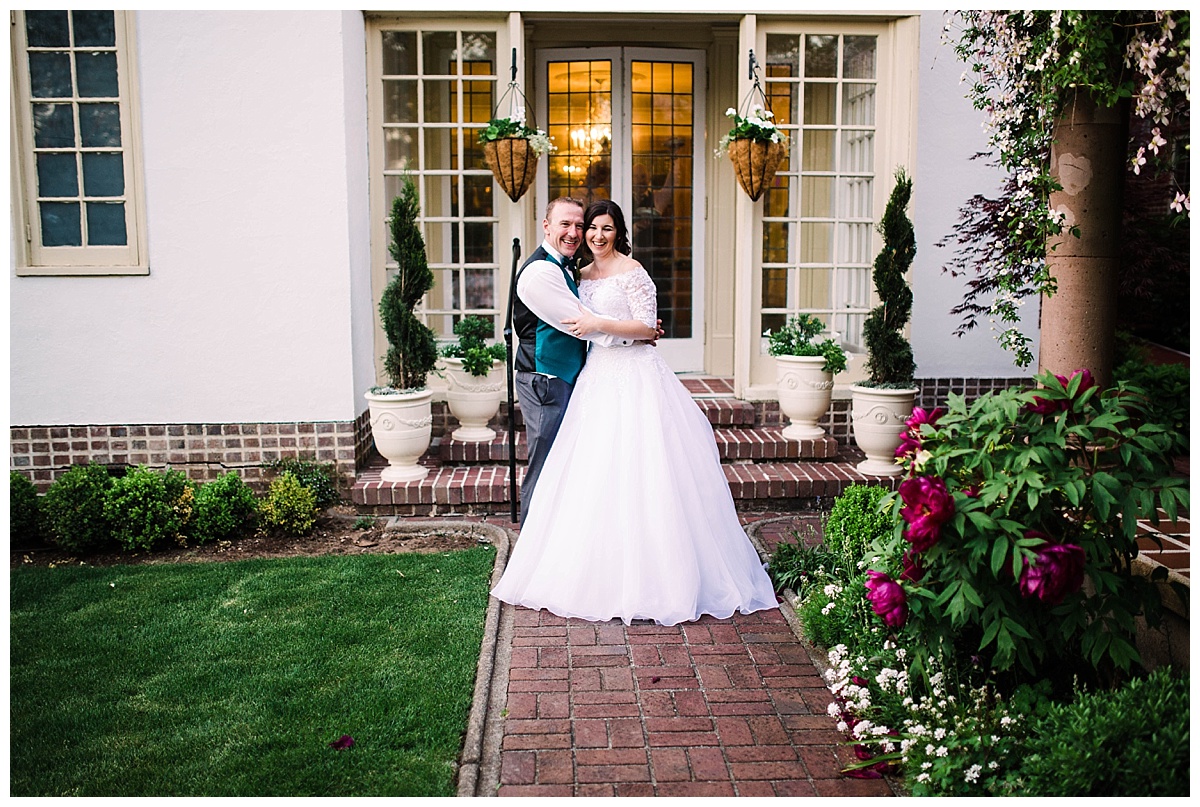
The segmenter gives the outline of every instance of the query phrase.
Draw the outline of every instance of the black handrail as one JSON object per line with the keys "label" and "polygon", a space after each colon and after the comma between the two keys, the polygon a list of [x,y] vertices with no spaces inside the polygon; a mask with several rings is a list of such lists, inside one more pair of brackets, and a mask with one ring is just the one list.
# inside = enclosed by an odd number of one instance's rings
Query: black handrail
{"label": "black handrail", "polygon": [[514,373],[513,320],[513,312],[516,284],[516,277],[521,248],[519,238],[513,238],[513,255],[505,324],[503,332],[506,348],[507,362],[508,418],[509,453],[509,488],[511,519],[514,524],[518,521],[518,507],[516,477],[516,439]]}

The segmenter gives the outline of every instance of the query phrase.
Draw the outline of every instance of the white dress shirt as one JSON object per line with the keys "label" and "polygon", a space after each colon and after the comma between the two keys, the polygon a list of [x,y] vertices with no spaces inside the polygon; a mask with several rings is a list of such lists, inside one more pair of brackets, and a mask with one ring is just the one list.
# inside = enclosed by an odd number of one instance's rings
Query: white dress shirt
{"label": "white dress shirt", "polygon": [[[563,268],[549,260],[539,260],[531,263],[521,270],[517,283],[517,292],[522,301],[539,319],[563,333],[574,336],[561,320],[579,315],[582,304],[567,285],[563,277]],[[578,338],[604,347],[633,344],[634,340],[622,338],[601,332],[595,332]],[[564,257],[543,241],[541,246],[549,254],[561,261]],[[595,316],[615,321],[613,317],[594,313],[583,307]]]}

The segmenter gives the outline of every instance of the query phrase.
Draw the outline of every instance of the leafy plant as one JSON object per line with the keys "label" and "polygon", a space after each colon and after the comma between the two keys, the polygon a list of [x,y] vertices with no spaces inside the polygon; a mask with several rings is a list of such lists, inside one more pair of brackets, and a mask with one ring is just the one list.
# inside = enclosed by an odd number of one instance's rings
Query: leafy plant
{"label": "leafy plant", "polygon": [[1148,362],[1145,350],[1137,350],[1114,369],[1114,379],[1140,391],[1147,421],[1158,424],[1187,436],[1190,432],[1190,370],[1188,366],[1179,364],[1158,365]]}
{"label": "leafy plant", "polygon": [[200,485],[195,494],[195,517],[191,533],[201,545],[211,541],[229,539],[245,532],[252,526],[258,510],[258,503],[253,491],[236,472],[230,471],[210,482]]}
{"label": "leafy plant", "polygon": [[905,277],[916,253],[915,231],[905,211],[912,196],[912,181],[901,167],[896,173],[896,182],[878,228],[883,238],[883,246],[874,263],[872,278],[881,303],[868,314],[863,330],[868,356],[866,365],[870,380],[860,383],[864,386],[887,388],[907,388],[912,386],[915,370],[912,348],[902,332],[911,315],[913,295]]}
{"label": "leafy plant", "polygon": [[902,634],[913,638],[917,665],[931,657],[976,654],[997,670],[1008,670],[1016,663],[1033,674],[1042,662],[1067,675],[1080,660],[1102,675],[1114,668],[1127,670],[1140,659],[1134,644],[1135,618],[1142,616],[1155,625],[1161,607],[1155,585],[1131,573],[1138,518],[1157,521],[1159,506],[1172,521],[1189,500],[1186,480],[1172,476],[1171,456],[1187,439],[1143,419],[1136,398],[1117,390],[1100,395],[1086,369],[1066,378],[1047,373],[1038,377],[1041,389],[989,392],[969,406],[961,396],[950,395],[947,410],[936,423],[924,422],[901,460],[909,474],[892,505],[897,527],[877,548],[882,559],[874,569],[904,585],[910,615]]}
{"label": "leafy plant", "polygon": [[437,348],[433,332],[413,312],[434,284],[433,272],[428,267],[424,241],[417,223],[419,204],[416,187],[410,176],[404,175],[402,193],[393,200],[390,222],[390,254],[398,265],[397,271],[382,293],[379,308],[382,324],[390,346],[384,359],[385,369],[392,389],[399,392],[424,388],[428,374],[434,370],[437,359]]}
{"label": "leafy plant", "polygon": [[827,648],[843,644],[855,646],[860,652],[881,647],[887,635],[874,617],[865,595],[864,576],[860,574],[846,579],[835,577],[826,578],[823,584],[809,586],[798,610],[798,614],[805,636],[816,645]]}
{"label": "leafy plant", "polygon": [[169,481],[167,476],[145,466],[139,466],[114,480],[106,495],[104,509],[105,518],[112,526],[113,536],[125,550],[149,550],[168,541],[181,539],[184,528],[191,513],[192,485],[178,472]]}
{"label": "leafy plant", "polygon": [[356,530],[367,530],[372,528],[375,524],[375,518],[367,515],[359,515],[352,524],[352,528]]}
{"label": "leafy plant", "polygon": [[1013,774],[1015,794],[1033,796],[1121,796],[1132,797],[1187,796],[1189,792],[1190,750],[1189,717],[1189,674],[1175,674],[1168,668],[1160,668],[1145,678],[1134,678],[1113,691],[1082,692],[1070,703],[1053,704],[1031,727],[1021,753],[1025,763]]}
{"label": "leafy plant", "polygon": [[507,351],[503,341],[488,346],[484,340],[492,337],[494,327],[491,321],[482,317],[472,315],[461,318],[454,326],[453,331],[459,340],[442,348],[441,355],[445,357],[462,359],[464,370],[470,375],[479,377],[486,376],[492,367],[493,361],[497,360],[504,361],[507,357]]}
{"label": "leafy plant", "polygon": [[830,338],[825,339],[818,343],[813,341],[825,328],[825,324],[816,316],[809,314],[799,314],[790,318],[780,330],[768,332],[768,353],[773,356],[823,356],[825,360],[822,370],[832,374],[841,373],[846,367],[847,359],[845,351],[837,342]]}
{"label": "leafy plant", "polygon": [[267,526],[278,529],[287,534],[298,536],[308,534],[313,528],[317,511],[316,498],[312,491],[303,486],[293,473],[286,471],[271,482],[267,498],[260,504],[260,511],[264,522]]}
{"label": "leafy plant", "polygon": [[855,484],[847,487],[836,499],[823,528],[823,542],[826,549],[838,559],[838,568],[845,570],[843,580],[859,575],[861,562],[867,559],[869,550],[873,543],[890,535],[895,525],[894,517],[889,506],[883,505],[890,493],[887,489],[877,486]]}
{"label": "leafy plant", "polygon": [[490,119],[488,126],[480,131],[478,142],[483,143],[508,138],[517,138],[527,140],[531,149],[538,155],[558,150],[545,131],[527,126],[523,117],[502,117]]}
{"label": "leafy plant", "polygon": [[319,463],[311,460],[288,457],[264,463],[264,467],[278,474],[289,472],[305,487],[314,493],[317,508],[323,510],[341,501],[333,463]]}
{"label": "leafy plant", "polygon": [[84,552],[102,548],[112,540],[109,521],[105,513],[106,495],[113,482],[105,465],[93,464],[72,466],[50,486],[42,501],[43,509],[55,543],[69,551]]}
{"label": "leafy plant", "polygon": [[773,118],[773,112],[759,104],[755,104],[750,107],[746,117],[741,116],[735,108],[726,109],[726,116],[732,118],[734,124],[731,130],[720,140],[716,153],[718,157],[727,152],[729,143],[735,140],[751,140],[766,143],[786,143],[788,138],[778,127]]}
{"label": "leafy plant", "polygon": [[815,581],[824,580],[828,573],[827,567],[832,567],[833,560],[820,543],[810,546],[815,539],[815,530],[808,525],[808,540],[796,532],[792,533],[792,541],[781,540],[775,547],[768,562],[767,570],[777,592],[789,588],[798,595],[803,596],[808,586]]}
{"label": "leafy plant", "polygon": [[38,494],[31,480],[19,471],[13,470],[10,474],[10,544],[12,548],[24,548],[40,544],[42,537],[42,517]]}
{"label": "leafy plant", "polygon": [[[1149,159],[1167,163],[1189,139],[1190,81],[1190,15],[1188,11],[1124,10],[950,11],[944,29],[961,28],[953,45],[960,58],[970,66],[969,100],[985,113],[991,156],[1010,174],[998,199],[976,195],[961,208],[959,235],[948,236],[960,249],[947,269],[953,274],[975,272],[962,304],[951,312],[965,315],[959,334],[975,326],[979,314],[998,324],[1000,346],[1012,351],[1019,367],[1033,361],[1029,338],[1018,329],[1022,298],[1055,292],[1056,285],[1045,264],[1048,242],[1068,227],[1061,211],[1051,208],[1049,195],[1060,187],[1050,171],[1050,148],[1056,120],[1078,92],[1088,92],[1104,107],[1131,98],[1134,116],[1150,122],[1126,165],[1137,175]],[[1176,181],[1166,186],[1175,193],[1171,206],[1181,220],[1190,214],[1190,191]]]}

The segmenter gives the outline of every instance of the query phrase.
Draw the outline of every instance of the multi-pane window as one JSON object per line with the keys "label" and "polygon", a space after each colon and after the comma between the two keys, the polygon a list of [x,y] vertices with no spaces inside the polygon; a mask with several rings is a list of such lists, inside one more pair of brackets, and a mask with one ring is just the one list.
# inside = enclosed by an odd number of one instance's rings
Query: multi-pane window
{"label": "multi-pane window", "polygon": [[777,120],[791,138],[789,156],[774,185],[764,196],[762,247],[762,330],[779,328],[793,313],[810,313],[819,316],[851,350],[862,350],[862,325],[870,306],[875,155],[876,66],[877,36],[837,34],[767,35],[766,92]]}
{"label": "multi-pane window", "polygon": [[605,60],[554,61],[547,64],[548,132],[557,149],[549,158],[549,199],[569,196],[579,199],[586,205],[600,199],[610,199],[612,190],[613,92],[613,61]]}
{"label": "multi-pane window", "polygon": [[[425,319],[439,337],[450,338],[454,322],[470,313],[494,319],[498,309],[496,276],[499,265],[495,250],[498,225],[494,202],[493,178],[477,140],[479,130],[487,126],[496,100],[496,33],[490,30],[380,30],[382,52],[384,216],[390,211],[392,199],[400,193],[404,173],[411,175],[419,191],[422,229],[435,284],[426,301]],[[395,271],[395,263],[388,260],[388,273]]]}
{"label": "multi-pane window", "polygon": [[692,338],[693,234],[693,187],[692,152],[693,140],[694,66],[691,62],[633,61],[631,67],[631,123],[633,208],[631,226],[634,253],[654,281],[658,292],[658,312],[666,338]]}
{"label": "multi-pane window", "polygon": [[28,11],[14,19],[14,49],[18,56],[15,76],[20,132],[17,145],[21,153],[26,249],[23,269],[33,274],[49,271],[71,273],[145,272],[145,260],[138,242],[140,227],[136,196],[138,156],[132,142],[132,99],[124,13],[100,10]]}

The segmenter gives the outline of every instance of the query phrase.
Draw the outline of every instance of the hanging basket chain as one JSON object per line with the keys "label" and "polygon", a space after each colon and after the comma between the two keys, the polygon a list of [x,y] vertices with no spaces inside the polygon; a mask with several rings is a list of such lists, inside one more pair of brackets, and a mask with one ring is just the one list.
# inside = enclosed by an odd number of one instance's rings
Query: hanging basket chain
{"label": "hanging basket chain", "polygon": [[[515,128],[510,125],[500,131],[512,130],[512,134],[492,139],[481,139],[486,163],[493,173],[498,183],[513,202],[518,201],[527,191],[535,179],[539,153],[532,148],[527,137],[531,130],[537,129],[526,99],[517,81],[516,48],[512,48],[511,78],[508,87],[498,100],[493,112],[489,130],[499,120],[506,119],[515,123]],[[507,100],[507,115],[502,119],[500,114]]]}
{"label": "hanging basket chain", "polygon": [[[787,156],[787,148],[784,142],[765,141],[749,137],[732,139],[728,145],[728,153],[740,186],[753,201],[757,201],[770,185],[779,167]],[[736,111],[741,120],[749,119],[755,107],[755,97],[761,100],[761,108],[770,114],[765,117],[772,117],[770,102],[762,87],[759,74],[760,66],[752,49],[749,53],[749,77],[754,83]]]}

